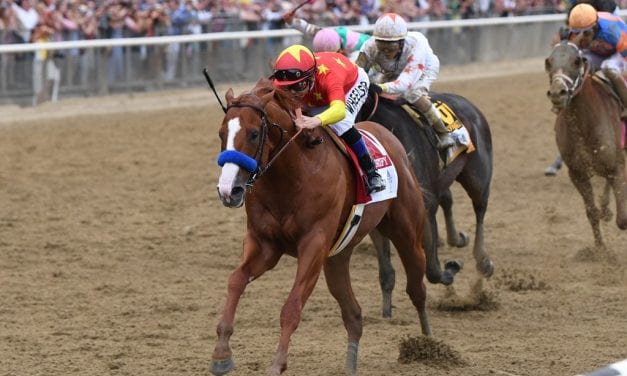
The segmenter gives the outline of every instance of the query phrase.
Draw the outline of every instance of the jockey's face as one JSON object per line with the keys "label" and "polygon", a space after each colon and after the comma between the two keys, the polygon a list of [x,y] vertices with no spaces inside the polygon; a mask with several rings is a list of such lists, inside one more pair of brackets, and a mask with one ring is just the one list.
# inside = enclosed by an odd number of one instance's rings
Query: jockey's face
{"label": "jockey's face", "polygon": [[575,32],[571,31],[573,34],[570,39],[570,40],[575,42],[580,48],[585,48],[589,47],[593,40],[596,33],[596,26]]}
{"label": "jockey's face", "polygon": [[310,78],[306,79],[291,85],[287,87],[291,94],[296,97],[296,98],[301,99],[308,93],[311,87],[312,80],[313,79]]}
{"label": "jockey's face", "polygon": [[592,42],[594,39],[595,32],[595,28],[591,28],[582,32],[582,38],[580,43],[580,47],[585,48],[589,47],[589,46]]}
{"label": "jockey's face", "polygon": [[401,41],[386,41],[376,40],[376,46],[379,53],[383,55],[387,59],[394,59],[400,53],[401,47]]}

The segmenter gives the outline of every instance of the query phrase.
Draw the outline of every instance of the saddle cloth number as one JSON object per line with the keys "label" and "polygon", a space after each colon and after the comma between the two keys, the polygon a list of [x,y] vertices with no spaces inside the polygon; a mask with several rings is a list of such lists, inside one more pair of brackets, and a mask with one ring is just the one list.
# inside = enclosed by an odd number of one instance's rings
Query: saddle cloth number
{"label": "saddle cloth number", "polygon": [[440,117],[449,131],[450,132],[462,128],[463,126],[451,108],[445,103],[441,101],[435,101],[434,104],[436,108],[440,113]]}

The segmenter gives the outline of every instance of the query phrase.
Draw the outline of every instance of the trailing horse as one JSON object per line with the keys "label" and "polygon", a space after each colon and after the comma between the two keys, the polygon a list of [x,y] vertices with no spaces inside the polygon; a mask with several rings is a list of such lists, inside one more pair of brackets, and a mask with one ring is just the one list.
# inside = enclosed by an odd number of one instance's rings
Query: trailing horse
{"label": "trailing horse", "polygon": [[[552,50],[550,55],[545,61],[545,69],[550,79],[550,87],[547,94],[557,115],[555,123],[556,142],[564,162],[568,167],[570,179],[583,198],[586,214],[592,230],[596,246],[604,246],[599,224],[601,219],[610,221],[612,214],[609,205],[610,200],[609,193],[613,190],[616,203],[616,224],[621,229],[627,229],[627,174],[625,162],[624,129],[621,120],[622,106],[619,99],[604,81],[603,76],[593,72],[587,60],[576,45],[567,41],[560,41]],[[605,187],[600,197],[600,209],[596,204],[591,179],[595,175],[605,179]]]}
{"label": "trailing horse", "polygon": [[[274,267],[284,253],[297,258],[297,269],[293,286],[281,311],[281,332],[275,356],[269,371],[269,375],[278,375],[286,370],[289,340],[301,320],[302,311],[322,271],[329,290],[339,305],[348,337],[346,372],[356,374],[358,345],[362,334],[362,315],[350,283],[349,263],[353,247],[375,228],[395,244],[407,275],[406,291],[417,311],[423,335],[431,335],[426,311],[425,256],[421,245],[425,218],[425,210],[419,186],[401,143],[386,129],[373,122],[357,123],[358,129],[367,131],[383,145],[388,154],[376,161],[395,167],[397,179],[387,174],[388,189],[396,192],[396,197],[368,203],[359,217],[354,215],[359,179],[349,159],[332,140],[332,135],[320,128],[310,131],[301,131],[293,124],[297,111],[288,94],[274,90],[269,80],[260,80],[252,90],[237,97],[229,90],[226,94],[227,105],[219,134],[222,142],[218,163],[223,166],[219,180],[218,193],[223,204],[228,207],[239,207],[244,203],[247,216],[247,227],[240,264],[229,276],[226,302],[217,329],[218,336],[209,371],[216,375],[223,375],[234,368],[229,340],[234,330],[234,318],[238,302],[247,285]],[[352,224],[359,222],[352,238],[341,252],[329,254],[336,246],[346,224]]]}
{"label": "trailing horse", "polygon": [[[437,149],[437,137],[432,128],[424,124],[420,124],[400,105],[404,102],[383,97],[372,91],[358,118],[360,120],[368,119],[381,124],[391,131],[400,140],[407,152],[414,171],[420,183],[427,211],[427,225],[423,242],[427,260],[427,278],[432,283],[440,283],[448,285],[453,283],[455,273],[461,269],[463,262],[456,260],[446,261],[442,272],[438,255],[438,230],[436,216],[438,205],[442,207],[445,216],[448,245],[462,247],[468,244],[468,236],[457,231],[454,223],[452,209],[453,202],[450,186],[455,181],[459,182],[471,198],[476,219],[476,226],[473,253],[477,270],[486,278],[493,274],[494,266],[485,249],[484,240],[484,217],[487,209],[493,168],[493,163],[491,133],[486,118],[470,101],[459,95],[444,93],[432,93],[432,100],[442,102],[446,105],[441,107],[444,119],[454,117],[466,126],[475,151],[468,153],[461,153],[442,171],[441,166],[441,157]],[[394,271],[390,262],[389,242],[375,232],[371,236],[376,247],[379,260],[381,286],[383,294],[383,315],[387,317],[391,316],[391,294],[394,284]]]}

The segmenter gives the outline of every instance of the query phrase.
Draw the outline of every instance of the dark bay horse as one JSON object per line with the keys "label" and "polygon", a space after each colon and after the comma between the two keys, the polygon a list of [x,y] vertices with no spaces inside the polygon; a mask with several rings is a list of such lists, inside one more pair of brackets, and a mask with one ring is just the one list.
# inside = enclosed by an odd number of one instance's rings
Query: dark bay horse
{"label": "dark bay horse", "polygon": [[303,308],[323,270],[329,291],[338,303],[348,338],[346,372],[356,374],[358,345],[362,334],[361,310],[351,287],[349,265],[352,249],[359,241],[375,228],[392,241],[397,249],[407,276],[406,291],[417,311],[423,335],[431,335],[426,311],[425,256],[421,245],[425,216],[425,210],[419,186],[401,143],[386,129],[373,122],[360,122],[357,127],[373,134],[387,150],[397,170],[399,180],[396,198],[377,202],[366,205],[358,230],[346,249],[334,256],[328,255],[348,218],[356,196],[356,181],[354,169],[346,157],[324,130],[299,131],[293,122],[297,112],[288,95],[274,90],[270,81],[262,78],[251,91],[234,98],[231,88],[226,93],[226,113],[219,132],[222,150],[218,162],[223,166],[218,185],[218,193],[223,204],[228,207],[246,206],[247,227],[240,264],[229,276],[226,302],[217,329],[217,340],[210,367],[212,374],[223,375],[234,368],[229,340],[234,330],[234,318],[237,305],[247,285],[274,267],[284,253],[297,258],[297,269],[294,283],[280,314],[281,331],[275,356],[268,373],[277,376],[286,370],[289,340],[300,322]]}
{"label": "dark bay horse", "polygon": [[[423,244],[427,259],[427,278],[432,283],[452,284],[456,271],[461,270],[462,263],[456,260],[448,261],[442,272],[438,255],[438,232],[436,214],[439,206],[443,208],[447,232],[447,243],[452,246],[462,247],[468,244],[468,236],[457,231],[454,223],[452,211],[453,200],[450,187],[454,181],[458,181],[465,190],[472,201],[476,219],[476,225],[473,254],[477,270],[486,277],[493,275],[494,265],[484,248],[484,217],[487,209],[493,168],[492,143],[489,125],[483,114],[467,99],[459,95],[444,93],[432,93],[432,99],[442,101],[447,104],[467,127],[476,150],[471,153],[463,153],[442,171],[439,166],[441,160],[436,147],[437,139],[432,127],[427,125],[419,126],[407,112],[394,100],[378,96],[375,92],[371,92],[359,116],[360,120],[368,119],[381,124],[391,131],[401,142],[406,150],[414,171],[420,183],[427,211],[427,226],[423,240]],[[379,259],[380,279],[383,296],[383,315],[387,317],[391,315],[390,298],[394,283],[394,271],[389,259],[389,242],[374,233],[372,237]]]}
{"label": "dark bay horse", "polygon": [[[616,203],[616,224],[621,229],[627,229],[627,174],[625,163],[625,151],[621,143],[621,115],[622,107],[618,97],[610,93],[605,85],[594,78],[589,63],[576,45],[567,41],[563,41],[555,45],[550,55],[545,61],[545,69],[550,79],[550,87],[547,94],[557,115],[555,126],[557,145],[564,162],[568,167],[570,179],[583,198],[586,214],[592,229],[596,246],[604,246],[599,224],[600,219],[610,220],[612,215],[609,205],[609,193],[613,190]],[[600,210],[596,204],[591,179],[595,175],[605,179],[605,188],[600,196]]]}

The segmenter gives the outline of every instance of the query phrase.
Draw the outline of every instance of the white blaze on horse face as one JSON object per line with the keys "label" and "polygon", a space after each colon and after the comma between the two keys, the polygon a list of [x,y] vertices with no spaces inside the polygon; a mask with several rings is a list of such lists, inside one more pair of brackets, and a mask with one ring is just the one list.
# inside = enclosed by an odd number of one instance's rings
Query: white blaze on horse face
{"label": "white blaze on horse face", "polygon": [[[241,168],[237,164],[228,162],[223,165],[218,184],[218,191],[220,196],[228,200],[230,197],[238,174]],[[227,123],[228,131],[226,145],[226,150],[235,150],[234,143],[235,138],[241,127],[240,122],[238,117],[231,119]]]}

